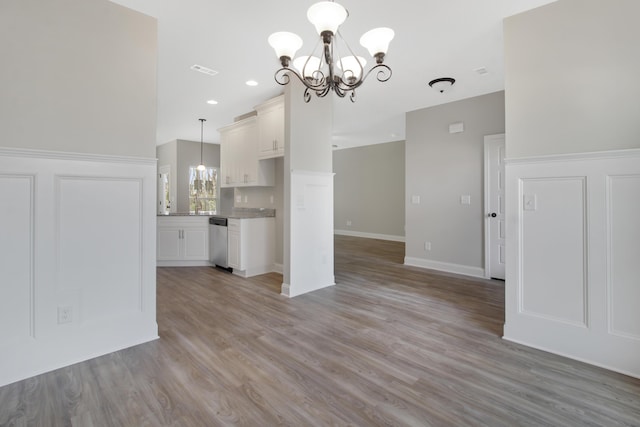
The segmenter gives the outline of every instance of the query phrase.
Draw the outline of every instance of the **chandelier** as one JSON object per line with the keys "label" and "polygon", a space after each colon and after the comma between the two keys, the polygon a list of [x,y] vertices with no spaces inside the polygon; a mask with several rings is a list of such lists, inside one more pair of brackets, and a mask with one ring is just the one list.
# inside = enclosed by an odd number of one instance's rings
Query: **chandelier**
{"label": "chandelier", "polygon": [[[304,94],[305,103],[310,101],[312,91],[319,97],[325,97],[332,89],[340,98],[349,94],[350,101],[355,102],[355,91],[375,69],[377,81],[386,82],[392,75],[391,69],[383,63],[390,42],[395,35],[391,28],[378,28],[370,30],[360,38],[360,44],[365,47],[376,61],[376,65],[364,73],[366,61],[363,57],[355,55],[340,33],[339,26],[346,20],[348,13],[344,7],[332,1],[324,1],[313,4],[308,10],[307,17],[314,26],[320,37],[310,56],[293,57],[303,43],[302,39],[294,33],[286,32],[274,32],[268,39],[269,44],[273,47],[282,67],[274,73],[277,84],[284,85],[289,83],[291,74],[295,76],[306,86]],[[323,47],[319,48],[321,42]]]}

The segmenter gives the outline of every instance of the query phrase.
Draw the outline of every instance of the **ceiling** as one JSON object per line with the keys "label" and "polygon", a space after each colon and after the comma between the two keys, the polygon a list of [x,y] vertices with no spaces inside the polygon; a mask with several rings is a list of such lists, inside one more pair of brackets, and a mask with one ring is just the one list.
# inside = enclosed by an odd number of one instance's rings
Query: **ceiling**
{"label": "ceiling", "polygon": [[[343,148],[405,139],[405,116],[406,112],[504,89],[502,19],[556,0],[398,0],[378,3],[362,0],[339,0],[351,14],[339,30],[356,54],[364,56],[370,65],[373,60],[359,43],[360,36],[369,29],[384,26],[394,29],[395,35],[384,62],[394,70],[391,80],[381,84],[372,75],[358,91],[355,103],[332,94],[334,106],[334,124],[333,143]],[[200,118],[205,118],[204,142],[219,142],[218,128],[251,111],[255,105],[281,93],[283,88],[274,81],[273,76],[280,64],[266,39],[275,31],[291,31],[302,37],[305,43],[297,55],[309,55],[318,37],[306,16],[307,8],[317,0],[111,0],[116,3],[158,18],[158,110],[157,145],[177,139],[200,140]],[[428,82],[437,77],[454,77],[457,83],[448,91],[442,94],[430,88]],[[211,76],[191,70],[193,64],[215,69],[219,74]],[[244,83],[252,78],[259,86],[251,87]],[[487,73],[482,75],[474,70],[486,68]],[[211,99],[218,101],[217,105],[206,104]]]}

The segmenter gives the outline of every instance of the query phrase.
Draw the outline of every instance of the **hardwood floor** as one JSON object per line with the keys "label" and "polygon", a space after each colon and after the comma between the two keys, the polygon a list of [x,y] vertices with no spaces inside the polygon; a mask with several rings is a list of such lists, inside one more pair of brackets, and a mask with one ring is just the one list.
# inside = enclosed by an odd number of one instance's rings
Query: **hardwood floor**
{"label": "hardwood floor", "polygon": [[0,426],[215,426],[219,425],[362,426],[640,426],[640,380],[501,340],[505,295],[502,283],[431,272],[402,265],[404,245],[400,243],[336,236],[336,286],[291,299],[279,295],[282,276],[273,273],[245,280],[211,268],[158,268],[158,320],[161,339],[0,388]]}

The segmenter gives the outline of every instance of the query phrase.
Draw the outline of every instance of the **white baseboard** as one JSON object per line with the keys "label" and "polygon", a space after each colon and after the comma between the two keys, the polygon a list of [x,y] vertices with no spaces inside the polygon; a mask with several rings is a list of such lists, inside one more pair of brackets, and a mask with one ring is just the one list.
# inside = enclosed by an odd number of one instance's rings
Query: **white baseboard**
{"label": "white baseboard", "polygon": [[411,257],[405,257],[404,262],[405,265],[429,269],[446,272],[481,278],[485,278],[485,272],[483,268],[456,264]]}
{"label": "white baseboard", "polygon": [[341,235],[345,236],[358,237],[391,241],[401,242],[405,242],[405,236],[401,236],[382,234],[362,232],[346,230],[337,230],[333,230],[335,235]]}
{"label": "white baseboard", "polygon": [[283,274],[283,264],[275,263],[274,263],[273,267],[272,272]]}
{"label": "white baseboard", "polygon": [[612,371],[635,378],[640,379],[640,373],[622,369],[614,365],[603,363],[586,358],[577,356],[571,353],[560,351],[544,346],[538,345],[534,343],[523,340],[515,339],[510,337],[505,334],[502,338],[506,341],[540,350],[552,354],[556,354],[564,357]]}
{"label": "white baseboard", "polygon": [[324,285],[319,285],[315,287],[311,288],[304,289],[303,291],[291,291],[291,285],[283,282],[281,288],[281,295],[291,298],[321,289],[332,286],[335,286],[335,282]]}
{"label": "white baseboard", "polygon": [[212,266],[210,262],[205,260],[199,261],[172,260],[170,261],[167,260],[163,261],[156,261],[156,267],[186,267],[207,266]]}

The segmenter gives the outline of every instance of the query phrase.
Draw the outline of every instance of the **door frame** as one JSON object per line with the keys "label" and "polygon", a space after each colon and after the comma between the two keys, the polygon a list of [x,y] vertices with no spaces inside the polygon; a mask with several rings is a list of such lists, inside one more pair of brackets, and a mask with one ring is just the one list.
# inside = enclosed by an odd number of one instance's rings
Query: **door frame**
{"label": "door frame", "polygon": [[490,244],[490,238],[489,231],[490,223],[488,214],[489,200],[489,173],[488,169],[489,159],[489,151],[487,148],[488,145],[498,139],[504,139],[506,144],[505,132],[500,134],[484,135],[484,156],[483,179],[484,192],[483,205],[484,227],[484,275],[486,279],[491,279]]}

